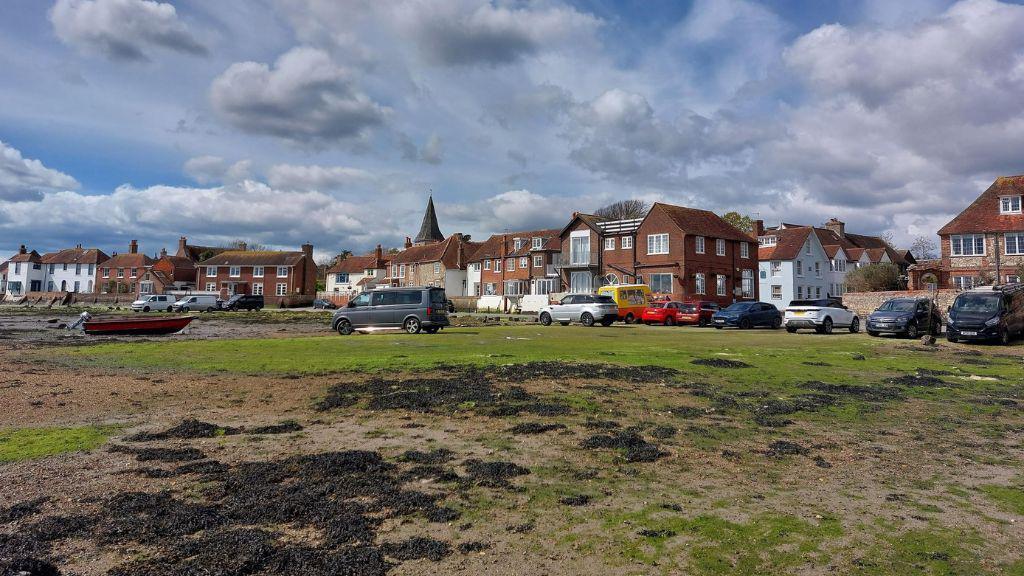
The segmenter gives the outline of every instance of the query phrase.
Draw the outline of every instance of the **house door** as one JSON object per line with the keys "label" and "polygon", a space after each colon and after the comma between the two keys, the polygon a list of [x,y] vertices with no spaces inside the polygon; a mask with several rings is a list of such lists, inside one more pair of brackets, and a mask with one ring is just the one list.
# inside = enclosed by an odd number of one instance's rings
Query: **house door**
{"label": "house door", "polygon": [[574,293],[588,293],[592,292],[592,275],[588,272],[571,272],[570,277],[570,291]]}
{"label": "house door", "polygon": [[30,291],[32,292],[36,292],[41,291],[41,281],[39,280],[34,280],[30,281]]}

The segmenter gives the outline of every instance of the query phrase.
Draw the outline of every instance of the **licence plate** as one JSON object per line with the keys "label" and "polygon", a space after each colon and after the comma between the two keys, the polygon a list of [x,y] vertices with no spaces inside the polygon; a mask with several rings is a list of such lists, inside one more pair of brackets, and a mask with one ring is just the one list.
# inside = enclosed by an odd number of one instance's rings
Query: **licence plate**
{"label": "licence plate", "polygon": [[725,320],[721,319],[715,319],[715,323],[725,323]]}
{"label": "licence plate", "polygon": [[802,316],[806,314],[806,312],[804,311],[795,311],[793,312],[792,312],[794,316]]}
{"label": "licence plate", "polygon": [[967,336],[976,336],[978,333],[975,331],[961,331],[961,334]]}

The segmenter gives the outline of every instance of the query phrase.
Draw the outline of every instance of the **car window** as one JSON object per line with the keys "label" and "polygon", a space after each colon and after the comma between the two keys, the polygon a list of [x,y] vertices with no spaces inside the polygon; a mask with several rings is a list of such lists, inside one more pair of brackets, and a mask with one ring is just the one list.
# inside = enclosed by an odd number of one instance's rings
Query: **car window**
{"label": "car window", "polygon": [[364,293],[357,296],[353,301],[352,299],[351,305],[355,307],[369,306],[371,293]]}
{"label": "car window", "polygon": [[615,302],[613,298],[609,296],[598,296],[596,297],[589,297],[594,299],[590,301],[595,301],[599,303],[606,304],[614,304]]}
{"label": "car window", "polygon": [[445,291],[441,289],[431,289],[429,301],[433,304],[445,304],[447,301],[447,297]]}
{"label": "car window", "polygon": [[413,304],[420,304],[422,297],[422,292],[418,290],[414,291],[400,291],[396,293],[395,302],[393,303],[406,305]]}
{"label": "car window", "polygon": [[398,291],[382,291],[374,293],[371,301],[373,306],[390,305],[395,305],[398,301]]}

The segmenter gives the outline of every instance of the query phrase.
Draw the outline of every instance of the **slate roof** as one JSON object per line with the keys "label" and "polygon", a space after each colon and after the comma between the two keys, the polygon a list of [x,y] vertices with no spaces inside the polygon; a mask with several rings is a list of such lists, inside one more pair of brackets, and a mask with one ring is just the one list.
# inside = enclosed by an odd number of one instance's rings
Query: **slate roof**
{"label": "slate roof", "polygon": [[415,238],[413,243],[438,242],[444,241],[444,237],[439,228],[432,198],[430,195],[419,232]]}
{"label": "slate roof", "polygon": [[291,266],[298,265],[306,255],[302,251],[271,251],[227,250],[196,264],[202,266]]}
{"label": "slate roof", "polygon": [[999,177],[977,198],[957,216],[938,231],[939,235],[967,233],[1024,231],[1024,215],[1020,214],[1010,215],[1000,214],[999,208],[1000,196],[1009,196],[1024,195],[1024,175],[1005,177]]}
{"label": "slate roof", "polygon": [[45,264],[98,264],[107,260],[109,256],[103,252],[97,249],[84,249],[80,247],[76,247],[45,254],[41,258],[41,262]]}

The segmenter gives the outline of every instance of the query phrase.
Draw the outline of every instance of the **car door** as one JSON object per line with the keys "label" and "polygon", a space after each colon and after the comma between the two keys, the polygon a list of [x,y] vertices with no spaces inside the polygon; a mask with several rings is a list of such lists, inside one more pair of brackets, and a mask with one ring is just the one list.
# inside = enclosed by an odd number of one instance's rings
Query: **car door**
{"label": "car door", "polygon": [[346,316],[353,327],[361,328],[369,325],[371,306],[371,296],[375,293],[362,293],[350,302],[346,310]]}
{"label": "car door", "polygon": [[763,303],[761,304],[760,317],[758,323],[764,325],[772,325],[779,316],[778,310],[774,305]]}
{"label": "car door", "polygon": [[398,325],[397,312],[398,291],[392,290],[385,290],[373,293],[368,321],[370,326],[383,327],[392,327]]}
{"label": "car door", "polygon": [[840,303],[836,302],[832,302],[831,305],[835,315],[833,321],[835,325],[848,326],[852,323],[853,314],[854,313]]}
{"label": "car door", "polygon": [[560,321],[568,321],[571,317],[571,312],[570,312],[575,296],[571,295],[563,297],[563,298],[558,305],[552,307],[552,315],[555,320]]}

